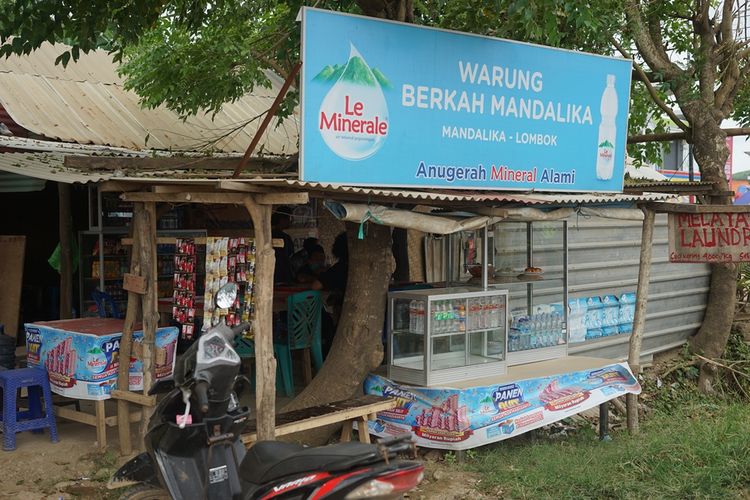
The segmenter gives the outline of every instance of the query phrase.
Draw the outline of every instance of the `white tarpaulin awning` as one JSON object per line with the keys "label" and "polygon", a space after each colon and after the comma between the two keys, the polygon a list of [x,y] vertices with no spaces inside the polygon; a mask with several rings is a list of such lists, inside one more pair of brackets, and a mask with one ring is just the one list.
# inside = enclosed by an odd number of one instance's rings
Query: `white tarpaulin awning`
{"label": "white tarpaulin awning", "polygon": [[324,204],[338,220],[359,223],[372,222],[383,225],[400,228],[411,229],[434,234],[449,234],[462,231],[482,229],[486,224],[491,225],[501,221],[537,221],[562,220],[577,214],[585,216],[594,216],[626,220],[643,220],[643,213],[637,208],[591,208],[587,207],[571,208],[563,208],[547,211],[527,207],[506,209],[498,208],[486,208],[477,210],[484,214],[462,218],[450,216],[424,214],[403,209],[391,208],[382,205],[349,203],[326,200]]}

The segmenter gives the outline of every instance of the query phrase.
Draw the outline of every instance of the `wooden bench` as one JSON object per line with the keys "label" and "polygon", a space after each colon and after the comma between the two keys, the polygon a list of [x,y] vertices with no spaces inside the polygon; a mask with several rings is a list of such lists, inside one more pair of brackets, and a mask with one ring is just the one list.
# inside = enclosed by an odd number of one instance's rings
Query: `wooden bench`
{"label": "wooden bench", "polygon": [[[374,420],[378,412],[395,408],[397,404],[396,398],[388,398],[372,395],[365,395],[359,397],[327,404],[278,414],[276,418],[275,436],[280,436],[308,430],[333,424],[342,423],[341,442],[350,441],[354,422],[358,424],[359,441],[366,443],[370,442],[367,424],[368,420]],[[255,420],[250,420],[241,437],[243,443],[248,447],[257,440]]]}

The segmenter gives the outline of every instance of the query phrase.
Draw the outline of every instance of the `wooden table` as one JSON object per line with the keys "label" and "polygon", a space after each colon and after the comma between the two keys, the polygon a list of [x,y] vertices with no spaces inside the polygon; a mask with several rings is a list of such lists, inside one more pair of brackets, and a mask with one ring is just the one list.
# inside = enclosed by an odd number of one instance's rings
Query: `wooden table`
{"label": "wooden table", "polygon": [[[344,423],[341,435],[341,442],[351,441],[352,425],[356,421],[358,425],[359,440],[364,443],[369,443],[370,439],[367,424],[368,420],[375,420],[377,412],[393,409],[398,405],[396,398],[388,398],[372,395],[365,395],[359,397],[327,404],[279,414],[276,417],[275,437],[339,423]],[[246,446],[251,446],[257,439],[255,420],[250,420],[240,438]]]}

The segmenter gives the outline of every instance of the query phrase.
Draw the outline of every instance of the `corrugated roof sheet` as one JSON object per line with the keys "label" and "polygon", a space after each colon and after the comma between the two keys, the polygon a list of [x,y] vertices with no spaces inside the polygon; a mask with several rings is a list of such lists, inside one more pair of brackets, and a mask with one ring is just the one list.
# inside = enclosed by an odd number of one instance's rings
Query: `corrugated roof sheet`
{"label": "corrugated roof sheet", "polygon": [[[277,75],[268,75],[272,83],[272,89],[259,88],[232,103],[227,103],[215,117],[202,113],[184,121],[175,113],[163,107],[155,109],[142,109],[137,94],[123,89],[123,80],[116,74],[116,65],[105,51],[96,51],[82,55],[76,63],[70,62],[66,68],[54,64],[55,59],[67,46],[44,44],[41,48],[25,56],[15,56],[0,59],[0,103],[15,122],[36,134],[63,141],[85,144],[97,144],[136,149],[161,149],[183,151],[204,149],[210,141],[219,139],[210,149],[226,152],[245,152],[260,122],[259,118],[237,132],[223,137],[236,127],[266,111],[271,105],[283,82]],[[279,155],[293,154],[297,151],[299,115],[294,114],[277,127],[277,120],[270,124],[255,151]]]}
{"label": "corrugated roof sheet", "polygon": [[251,182],[280,186],[285,186],[302,190],[351,195],[361,198],[369,196],[379,198],[387,197],[420,202],[438,201],[443,202],[474,202],[481,201],[503,203],[516,203],[530,205],[552,205],[618,203],[631,203],[637,201],[655,201],[673,198],[673,194],[650,193],[640,194],[607,194],[585,193],[519,193],[503,191],[465,191],[386,189],[371,187],[359,187],[325,183],[307,182],[296,180],[260,180]]}
{"label": "corrugated roof sheet", "polygon": [[111,174],[90,173],[64,167],[64,159],[65,155],[56,153],[2,153],[0,157],[0,171],[39,179],[65,183],[80,183],[99,182],[110,178]]}
{"label": "corrugated roof sheet", "polygon": [[[455,206],[483,203],[490,205],[513,204],[539,206],[551,206],[589,204],[619,204],[643,201],[657,201],[673,198],[674,194],[656,193],[632,194],[558,193],[523,193],[492,191],[466,191],[418,190],[351,186],[325,183],[307,182],[291,179],[246,178],[232,180],[241,183],[275,187],[284,190],[306,191],[325,196],[362,201],[397,201]],[[66,183],[81,183],[105,181],[111,179],[126,182],[157,184],[183,184],[187,192],[191,185],[215,185],[217,180],[227,179],[227,171],[215,171],[213,176],[185,177],[181,171],[155,172],[145,171],[136,175],[124,175],[114,172],[88,172],[64,167],[64,154],[54,153],[0,153],[0,170],[26,176]]]}

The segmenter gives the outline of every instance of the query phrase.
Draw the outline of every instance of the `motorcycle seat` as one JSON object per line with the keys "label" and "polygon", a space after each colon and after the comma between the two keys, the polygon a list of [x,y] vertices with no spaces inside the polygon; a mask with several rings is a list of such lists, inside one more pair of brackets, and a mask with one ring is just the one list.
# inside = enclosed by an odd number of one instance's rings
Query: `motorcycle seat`
{"label": "motorcycle seat", "polygon": [[355,466],[382,460],[375,445],[356,442],[348,442],[319,447],[306,448],[297,444],[274,441],[259,441],[249,449],[240,466],[240,477],[244,480],[257,485],[263,484],[277,479],[302,473],[324,471],[333,472],[350,468]]}

